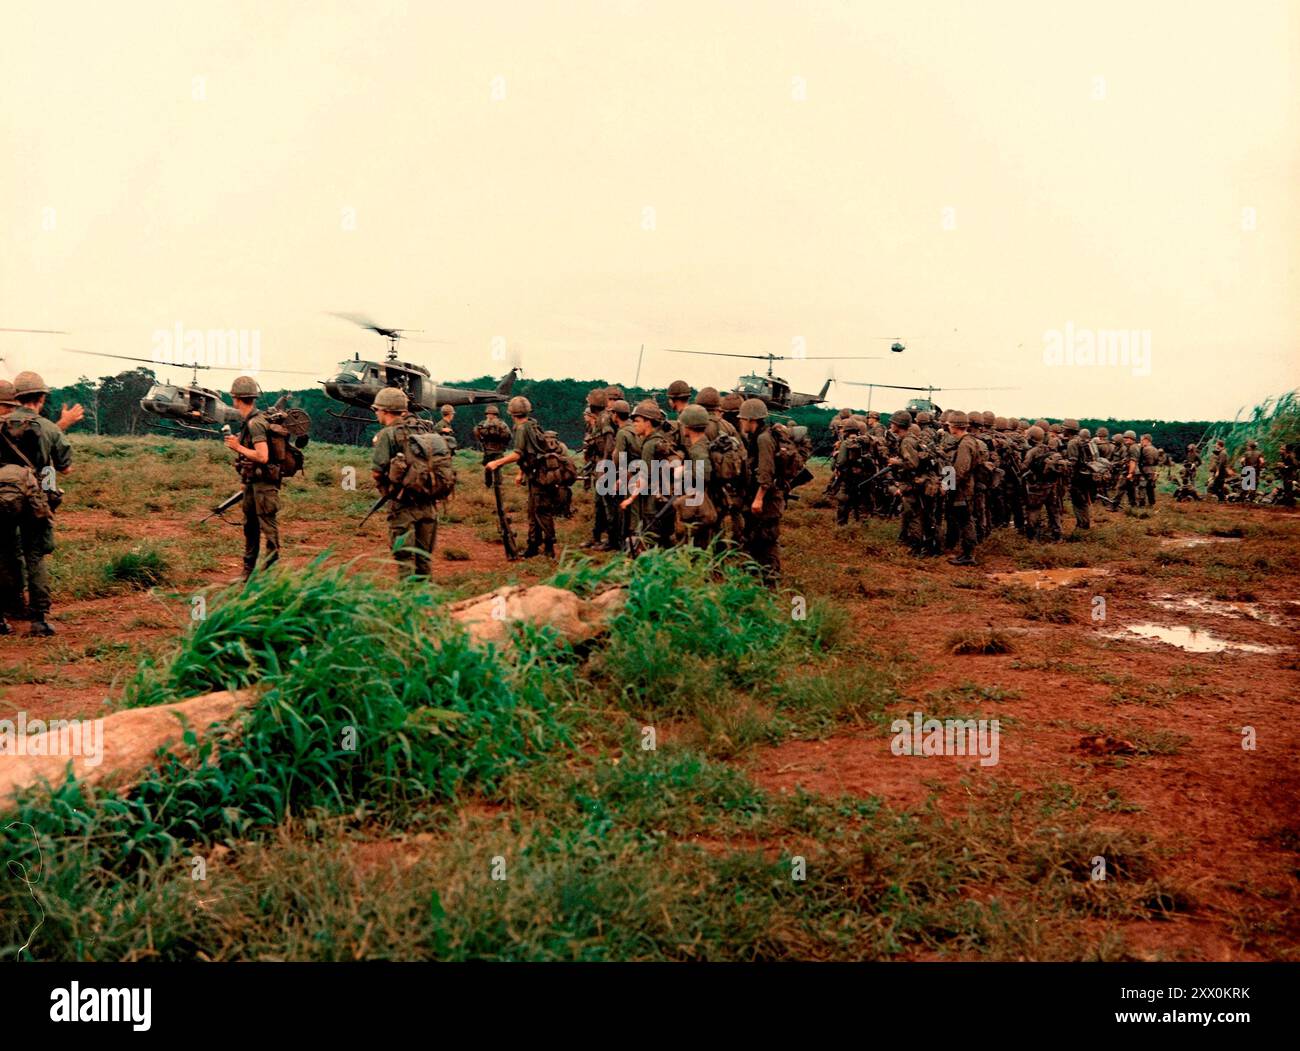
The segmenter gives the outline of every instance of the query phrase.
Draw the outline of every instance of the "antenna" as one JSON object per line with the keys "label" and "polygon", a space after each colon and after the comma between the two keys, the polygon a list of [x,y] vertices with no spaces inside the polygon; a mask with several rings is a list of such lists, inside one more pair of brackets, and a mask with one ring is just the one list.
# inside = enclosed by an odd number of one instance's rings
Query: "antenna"
{"label": "antenna", "polygon": [[633,387],[638,389],[639,385],[639,375],[644,353],[644,344],[642,343],[640,348],[640,352],[638,358],[638,363],[634,380]]}

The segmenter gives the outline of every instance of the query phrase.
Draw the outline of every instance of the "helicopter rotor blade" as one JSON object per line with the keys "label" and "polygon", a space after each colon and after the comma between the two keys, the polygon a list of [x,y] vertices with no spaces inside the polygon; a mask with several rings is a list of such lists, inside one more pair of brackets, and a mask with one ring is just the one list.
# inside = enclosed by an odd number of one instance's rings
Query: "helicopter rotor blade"
{"label": "helicopter rotor blade", "polygon": [[43,330],[37,329],[15,328],[0,327],[0,332],[24,333],[29,334],[69,334],[63,330]]}
{"label": "helicopter rotor blade", "polygon": [[195,368],[206,369],[211,367],[204,365],[193,365],[186,363],[169,363],[159,362],[153,359],[146,359],[139,357],[100,352],[86,351],[74,348],[62,347],[63,351],[89,356],[107,357],[116,359],[140,362],[159,367],[173,366],[177,368]]}
{"label": "helicopter rotor blade", "polygon": [[785,360],[880,360],[879,356],[842,355],[830,356],[765,354],[743,354],[724,352],[703,352],[669,348],[662,348],[667,352],[706,356],[723,356],[766,361]]}

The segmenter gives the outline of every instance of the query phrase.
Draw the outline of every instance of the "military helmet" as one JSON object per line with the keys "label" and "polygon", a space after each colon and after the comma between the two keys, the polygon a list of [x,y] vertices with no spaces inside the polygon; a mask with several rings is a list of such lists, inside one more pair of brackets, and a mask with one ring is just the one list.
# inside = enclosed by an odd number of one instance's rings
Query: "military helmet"
{"label": "military helmet", "polygon": [[959,427],[964,429],[969,426],[969,418],[966,412],[958,410],[954,410],[950,413],[948,422],[950,426]]}
{"label": "military helmet", "polygon": [[840,409],[837,416],[841,419],[845,419],[849,418],[852,414],[852,410],[846,407]]}
{"label": "military helmet", "polygon": [[721,402],[721,397],[717,389],[712,387],[706,387],[700,389],[696,397],[696,404],[702,406],[707,410],[711,410],[720,406]]}
{"label": "military helmet", "polygon": [[890,418],[890,424],[907,429],[913,423],[911,415],[905,410],[896,410]]}
{"label": "military helmet", "polygon": [[625,417],[629,415],[631,410],[628,402],[622,399],[616,399],[609,402],[607,407],[610,412]]}
{"label": "military helmet", "polygon": [[1062,432],[1062,425],[1058,422],[1050,424],[1049,429],[1050,433],[1058,434]]}
{"label": "military helmet", "polygon": [[1092,436],[1091,431],[1086,428],[1080,428],[1078,435],[1081,440],[1087,441],[1091,440]]}
{"label": "military helmet", "polygon": [[1132,430],[1128,430],[1124,432],[1124,438],[1129,439],[1137,440],[1137,434]]}
{"label": "military helmet", "polygon": [[725,412],[734,412],[739,410],[743,402],[743,400],[739,394],[733,391],[723,397],[721,403],[721,409]]}
{"label": "military helmet", "polygon": [[678,418],[683,427],[702,429],[708,426],[709,420],[708,410],[697,404],[685,406]]}
{"label": "military helmet", "polygon": [[998,432],[1004,432],[1010,429],[1007,418],[998,416],[1000,417],[995,417],[994,426]]}
{"label": "military helmet", "polygon": [[[878,411],[874,410],[869,410],[865,416],[869,419],[873,419],[878,420],[880,415]],[[909,416],[910,419],[910,413]]]}
{"label": "military helmet", "polygon": [[372,403],[372,408],[390,412],[403,412],[407,410],[409,404],[407,394],[399,388],[393,387],[385,387],[376,394]]}
{"label": "military helmet", "polygon": [[668,387],[666,393],[667,397],[671,399],[676,399],[689,398],[691,394],[691,387],[686,381],[678,379],[671,382]]}
{"label": "military helmet", "polygon": [[16,399],[16,391],[14,385],[7,380],[0,379],[0,405],[17,406],[19,404]]}
{"label": "military helmet", "polygon": [[499,416],[499,407],[495,404],[489,404],[485,410],[485,414],[492,416]]}
{"label": "military helmet", "polygon": [[916,422],[923,425],[930,424],[934,420],[931,412],[923,410],[916,415]]}
{"label": "military helmet", "polygon": [[662,408],[652,399],[645,399],[638,404],[631,414],[634,419],[638,417],[644,418],[653,421],[660,421],[664,419],[664,413]]}
{"label": "military helmet", "polygon": [[996,416],[992,411],[986,410],[982,412],[982,421],[984,426],[989,427],[994,427],[996,420]]}
{"label": "military helmet", "polygon": [[455,415],[455,407],[449,403],[445,403],[440,408],[441,414],[445,417],[451,417]]}
{"label": "military helmet", "polygon": [[1109,431],[1107,427],[1103,426],[1099,426],[1096,431],[1096,436],[1099,438],[1109,438]]}
{"label": "military helmet", "polygon": [[1043,429],[1036,425],[1028,427],[1026,434],[1027,438],[1032,442],[1037,443],[1041,442],[1045,436]]}
{"label": "military helmet", "polygon": [[1151,433],[1145,433],[1140,436],[1144,440],[1150,441],[1153,440]]}
{"label": "military helmet", "polygon": [[258,397],[261,393],[260,387],[254,379],[248,376],[239,376],[232,383],[230,390],[232,397],[247,398]]}
{"label": "military helmet", "polygon": [[526,398],[522,396],[513,396],[508,403],[508,411],[512,416],[519,415],[528,415],[533,410],[530,401]]}
{"label": "military helmet", "polygon": [[869,428],[865,420],[858,417],[850,417],[845,424],[846,428],[857,433],[865,434],[869,432]]}
{"label": "military helmet", "polygon": [[624,399],[625,395],[622,389],[616,385],[610,385],[605,390],[607,401],[618,400]]}
{"label": "military helmet", "polygon": [[1046,435],[1049,429],[1049,425],[1046,420],[1042,419],[1036,420],[1034,425],[1043,430]]}
{"label": "military helmet", "polygon": [[1062,421],[1061,426],[1064,431],[1068,433],[1075,433],[1079,431],[1079,424],[1077,420],[1071,419],[1066,419]]}
{"label": "military helmet", "polygon": [[591,390],[587,397],[587,406],[594,409],[603,409],[607,407],[608,397],[607,391],[603,388],[599,388]]}
{"label": "military helmet", "polygon": [[739,411],[741,420],[759,420],[766,419],[768,415],[768,408],[765,402],[757,398],[751,398],[743,401]]}
{"label": "military helmet", "polygon": [[12,382],[17,396],[39,393],[49,394],[51,390],[40,375],[33,371],[21,371],[17,375]]}

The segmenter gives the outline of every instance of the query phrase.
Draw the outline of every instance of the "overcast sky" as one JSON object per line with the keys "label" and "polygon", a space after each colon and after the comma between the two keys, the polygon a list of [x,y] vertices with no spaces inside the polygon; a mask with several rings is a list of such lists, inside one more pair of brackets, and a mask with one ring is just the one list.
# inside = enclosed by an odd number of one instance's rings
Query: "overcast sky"
{"label": "overcast sky", "polygon": [[[64,346],[151,357],[159,329],[255,331],[263,366],[327,375],[351,352],[382,358],[383,341],[325,313],[351,310],[449,342],[404,348],[444,380],[502,373],[516,356],[529,377],[633,379],[643,342],[642,384],[730,385],[747,363],[662,354],[669,347],[737,353],[882,356],[880,360],[778,363],[796,389],[816,391],[827,376],[888,383],[1020,389],[936,397],[941,403],[1013,413],[1219,418],[1300,383],[1300,75],[1300,6],[1283,2],[962,3],[650,2],[78,3],[4,1],[0,56],[0,327],[69,329],[69,337],[0,334],[1,370],[37,367],[54,383],[117,370],[117,363],[64,354]],[[1110,331],[1134,332],[1127,359],[1098,367],[1065,358]],[[865,405],[866,390],[832,385],[832,403]],[[877,391],[873,405],[892,408],[902,397]],[[265,373],[270,385],[311,383]]]}

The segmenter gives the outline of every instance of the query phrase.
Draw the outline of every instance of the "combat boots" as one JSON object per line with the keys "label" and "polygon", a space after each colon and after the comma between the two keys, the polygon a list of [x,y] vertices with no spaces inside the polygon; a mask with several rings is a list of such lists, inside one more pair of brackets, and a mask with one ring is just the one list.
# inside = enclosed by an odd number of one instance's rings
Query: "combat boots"
{"label": "combat boots", "polygon": [[13,630],[2,615],[0,617],[0,636],[13,635]]}
{"label": "combat boots", "polygon": [[28,632],[28,636],[45,637],[49,637],[54,635],[55,631],[44,618],[43,614],[34,612],[33,617]]}

